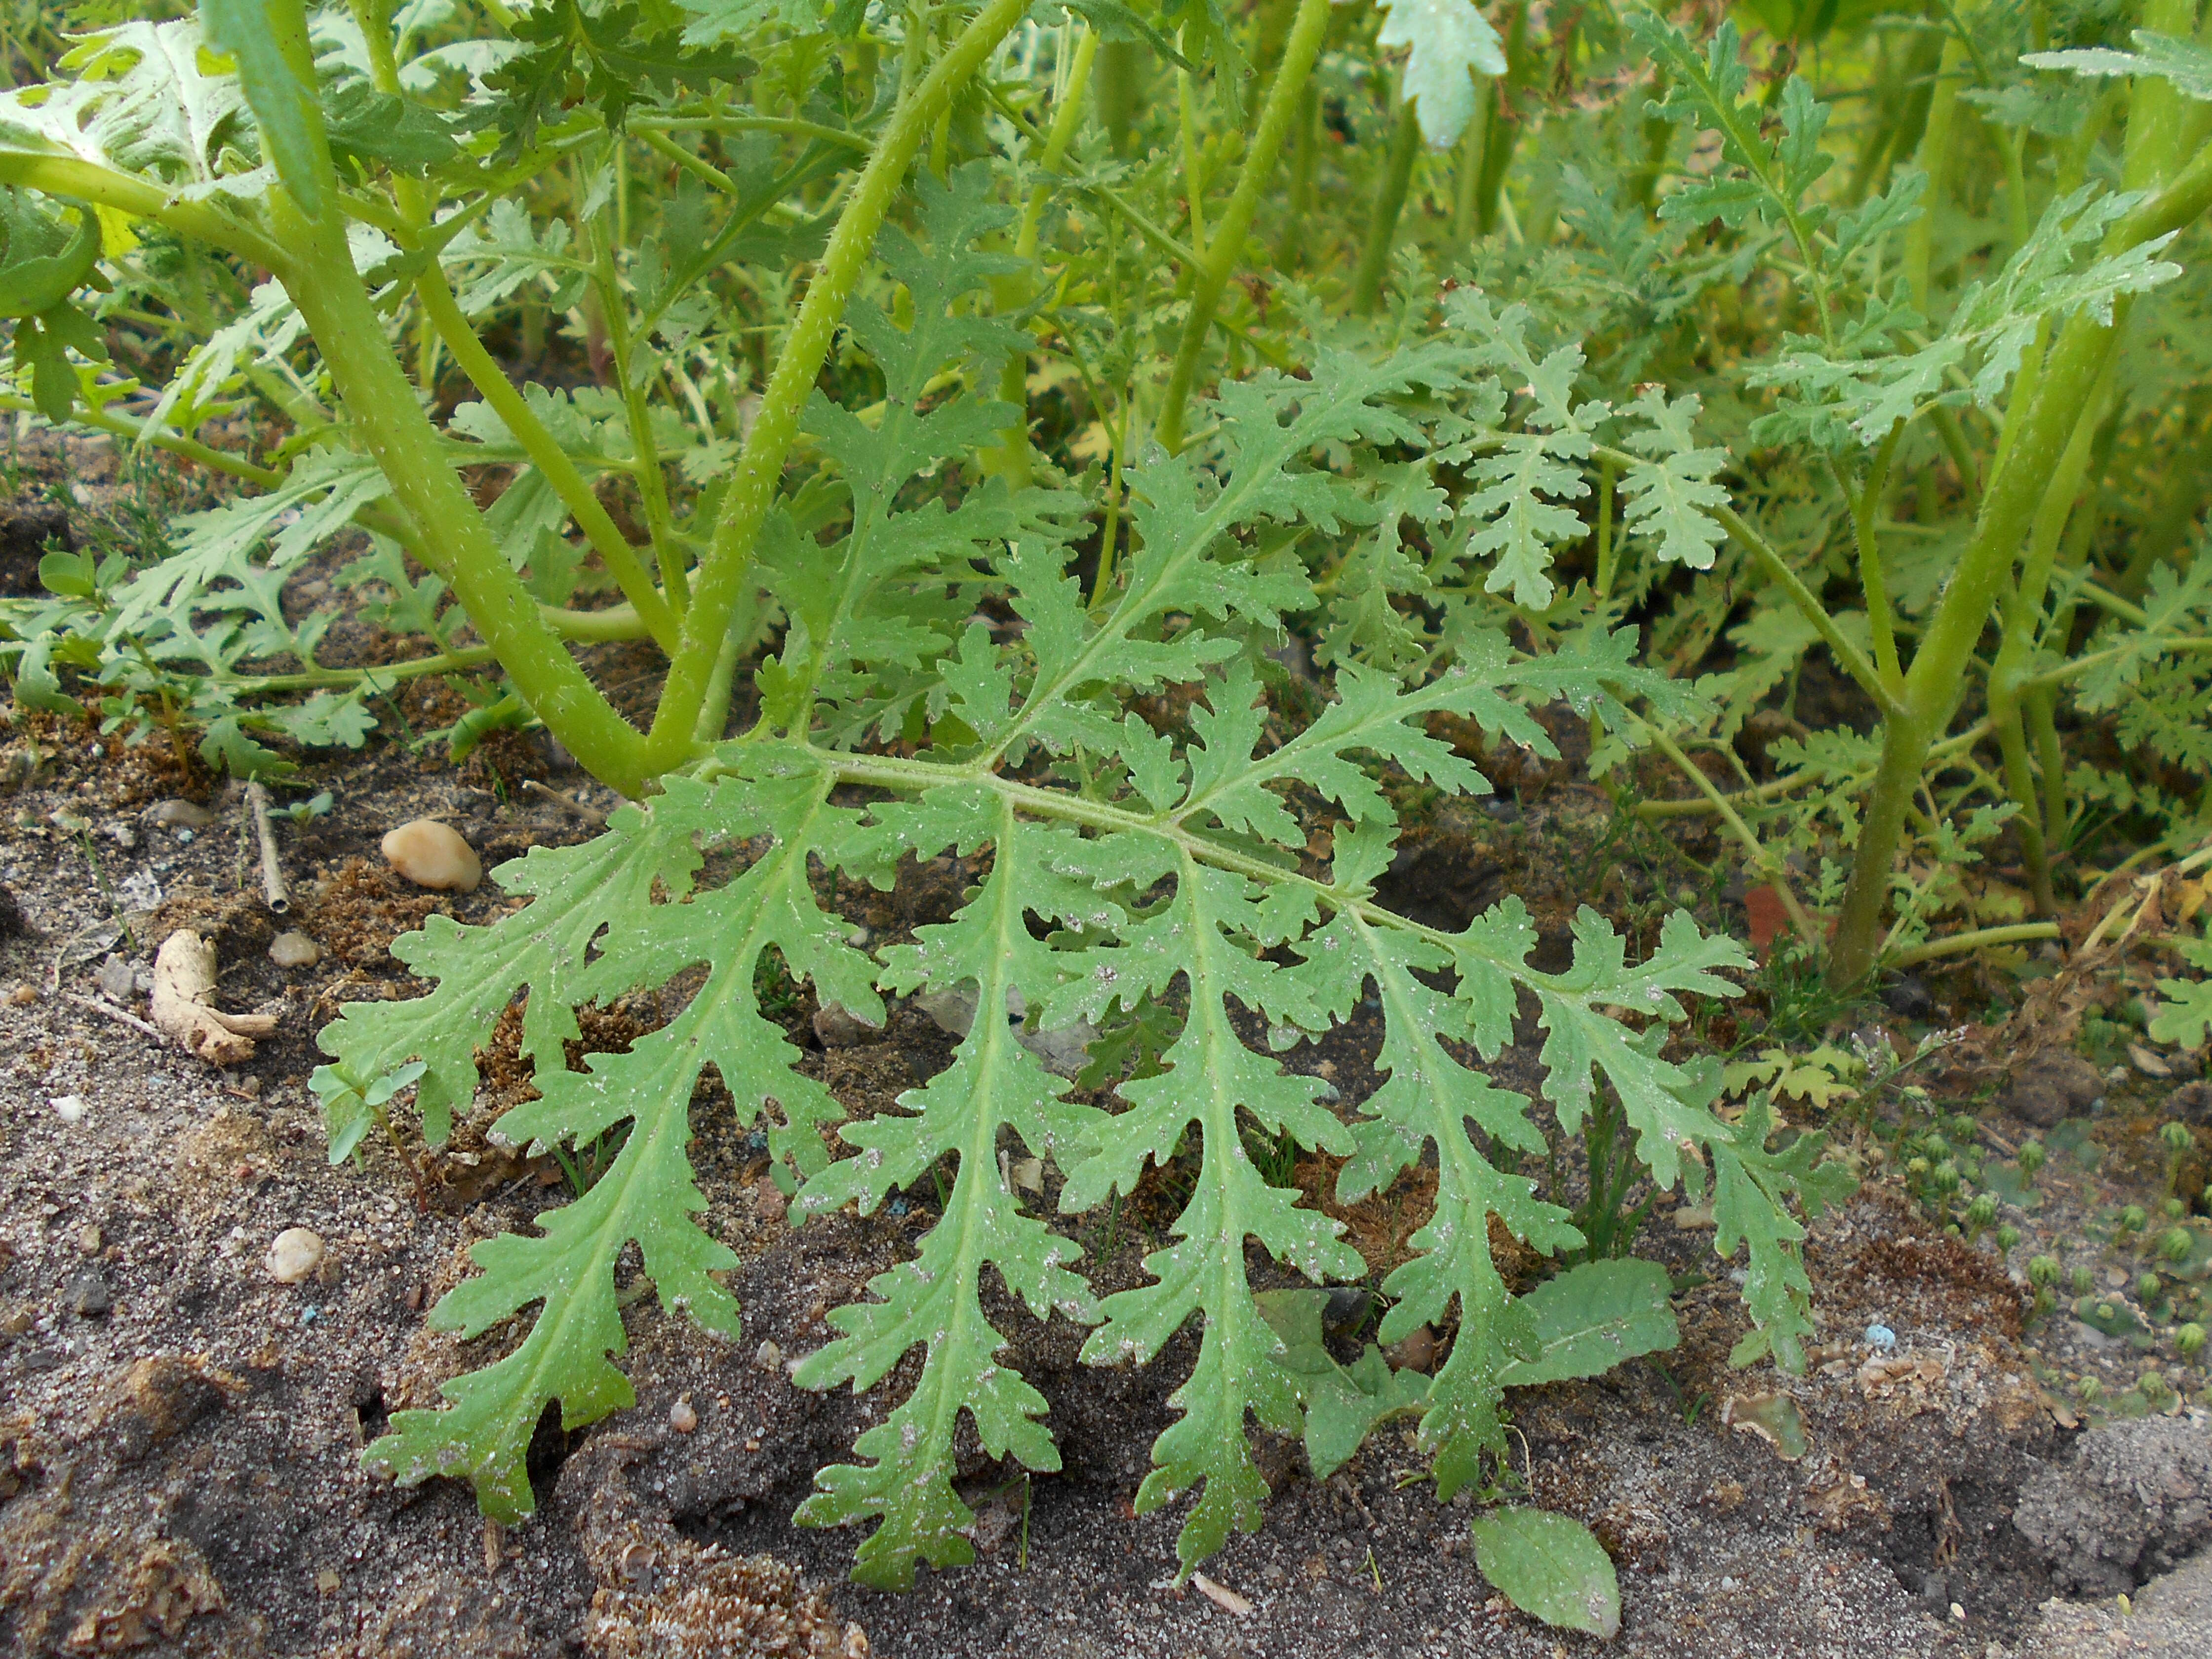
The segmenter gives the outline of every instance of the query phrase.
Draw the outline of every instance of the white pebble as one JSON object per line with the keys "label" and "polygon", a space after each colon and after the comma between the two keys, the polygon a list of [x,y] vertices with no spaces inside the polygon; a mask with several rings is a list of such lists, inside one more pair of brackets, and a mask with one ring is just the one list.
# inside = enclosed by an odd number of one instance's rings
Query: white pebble
{"label": "white pebble", "polygon": [[672,1405],[669,1413],[670,1428],[678,1434],[690,1435],[695,1431],[698,1424],[697,1413],[687,1398],[680,1398]]}
{"label": "white pebble", "polygon": [[158,803],[149,814],[150,820],[157,825],[177,830],[195,830],[205,829],[213,823],[213,815],[205,809],[191,802],[179,799],[169,799]]}
{"label": "white pebble", "polygon": [[49,1105],[64,1124],[75,1125],[82,1121],[87,1114],[87,1104],[81,1096],[71,1094],[50,1098]]}
{"label": "white pebble", "polygon": [[287,931],[277,935],[271,942],[268,953],[271,961],[280,967],[292,968],[312,966],[319,961],[321,952],[315,940],[305,933],[296,931]]}
{"label": "white pebble", "polygon": [[315,1273],[323,1263],[326,1249],[321,1237],[311,1230],[296,1226],[280,1232],[271,1243],[265,1265],[271,1277],[281,1283],[289,1285],[302,1283]]}
{"label": "white pebble", "polygon": [[382,838],[381,851],[392,867],[404,878],[420,886],[434,890],[465,892],[474,890],[482,878],[482,866],[477,854],[458,831],[436,818],[420,818],[395,828]]}

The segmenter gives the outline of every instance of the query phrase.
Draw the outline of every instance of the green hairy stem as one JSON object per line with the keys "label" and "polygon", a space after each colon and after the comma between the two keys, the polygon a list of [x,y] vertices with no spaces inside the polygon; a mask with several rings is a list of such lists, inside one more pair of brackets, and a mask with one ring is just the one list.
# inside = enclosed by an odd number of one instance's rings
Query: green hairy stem
{"label": "green hairy stem", "polygon": [[575,465],[546,429],[469,325],[441,271],[433,265],[416,280],[416,296],[454,359],[559,495],[658,643],[672,653],[677,646],[680,622]]}
{"label": "green hairy stem", "polygon": [[[1958,701],[1974,647],[2054,477],[2060,477],[2077,427],[2090,412],[2128,307],[2123,299],[2108,324],[2079,314],[2067,323],[2045,359],[2030,400],[2016,396],[2007,415],[2003,455],[1983,495],[1972,538],[1919,646],[1905,682],[1902,710],[1884,722],[1882,763],[1869,800],[1831,950],[1828,977],[1839,987],[1858,985],[1874,969],[1894,854],[1931,744],[1947,726]],[[2196,219],[2212,205],[2212,151],[2207,151],[2124,222],[2116,240],[2127,247],[2161,236]]]}
{"label": "green hairy stem", "polygon": [[1171,453],[1182,448],[1184,437],[1184,415],[1202,351],[1224,291],[1243,254],[1247,234],[1328,25],[1330,0],[1300,0],[1282,58],[1271,85],[1234,191],[1209,246],[1200,254],[1191,294],[1190,309],[1170,375],[1158,429],[1159,442]]}
{"label": "green hairy stem", "polygon": [[759,530],[781,484],[783,461],[798,434],[799,417],[854,288],[868,264],[878,232],[917,154],[957,91],[976,73],[1027,10],[1024,0],[989,0],[899,105],[853,189],[776,363],[714,528],[712,543],[698,569],[678,647],[647,740],[644,766],[652,775],[671,770],[691,758],[697,731],[720,725],[704,707],[714,665],[746,579]]}
{"label": "green hairy stem", "polygon": [[1352,308],[1357,313],[1372,313],[1380,301],[1392,243],[1405,204],[1422,143],[1415,106],[1401,95],[1398,117],[1384,160],[1382,174],[1352,283]]}
{"label": "green hairy stem", "polygon": [[541,616],[537,602],[507,566],[390,348],[381,320],[353,265],[342,223],[333,217],[313,222],[289,207],[278,208],[278,228],[297,262],[287,283],[357,425],[363,446],[377,462],[421,539],[428,563],[449,582],[472,623],[539,720],[596,775],[627,794],[640,793],[650,780],[643,738],[610,706]]}

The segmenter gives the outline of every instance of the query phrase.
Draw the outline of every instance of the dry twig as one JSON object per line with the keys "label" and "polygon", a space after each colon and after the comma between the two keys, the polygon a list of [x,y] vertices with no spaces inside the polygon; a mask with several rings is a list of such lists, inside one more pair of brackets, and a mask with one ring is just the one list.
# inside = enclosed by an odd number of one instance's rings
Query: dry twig
{"label": "dry twig", "polygon": [[260,866],[265,901],[270,912],[281,917],[290,911],[289,891],[270,821],[268,795],[263,784],[257,781],[248,782],[246,791],[259,845]]}

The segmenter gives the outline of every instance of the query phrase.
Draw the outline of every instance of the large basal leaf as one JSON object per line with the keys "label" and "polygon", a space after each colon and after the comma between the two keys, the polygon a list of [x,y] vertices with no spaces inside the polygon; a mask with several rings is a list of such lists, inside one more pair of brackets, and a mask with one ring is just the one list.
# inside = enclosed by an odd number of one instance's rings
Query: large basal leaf
{"label": "large basal leaf", "polygon": [[1520,1299],[1534,1334],[1532,1354],[1508,1364],[1499,1376],[1504,1385],[1521,1387],[1601,1375],[1631,1358],[1673,1348],[1680,1339],[1672,1304],[1670,1278],[1663,1264],[1619,1259],[1585,1263],[1548,1279]]}
{"label": "large basal leaf", "polygon": [[1515,1507],[1477,1516],[1470,1524],[1480,1570],[1517,1608],[1557,1627],[1581,1631],[1607,1641],[1619,1632],[1620,1620],[1617,1573],[1608,1555],[1586,1528],[1568,1517],[1539,1510]]}
{"label": "large basal leaf", "polygon": [[1313,1279],[1359,1277],[1361,1258],[1338,1240],[1340,1224],[1297,1204],[1297,1194],[1267,1185],[1245,1152],[1238,1118],[1246,1113],[1264,1132],[1339,1153],[1352,1150],[1343,1126],[1316,1101],[1323,1085],[1249,1049],[1235,1032],[1231,1001],[1279,1020],[1311,1017],[1299,977],[1258,956],[1307,919],[1244,878],[1207,868],[1183,851],[1153,867],[1175,881],[1175,897],[1156,915],[1127,927],[1121,949],[1098,952],[1087,1000],[1098,1012],[1146,988],[1158,994],[1180,974],[1187,982],[1190,1012],[1158,1074],[1120,1085],[1129,1109],[1097,1126],[1091,1153],[1070,1171],[1061,1207],[1075,1212],[1133,1188],[1146,1161],[1166,1164],[1194,1123],[1202,1158],[1194,1190],[1170,1229],[1174,1243],[1145,1258],[1155,1283],[1107,1297],[1083,1356],[1094,1363],[1149,1361],[1193,1313],[1203,1316],[1200,1352],[1191,1376],[1169,1401],[1182,1415],[1154,1444],[1154,1466],[1135,1499],[1140,1513],[1196,1485],[1204,1488],[1178,1536],[1178,1554],[1185,1574],[1224,1544],[1231,1529],[1255,1529],[1268,1490],[1251,1456],[1245,1417],[1285,1434],[1302,1429],[1296,1381],[1283,1364],[1284,1346],[1255,1302],[1243,1263],[1247,1237]]}

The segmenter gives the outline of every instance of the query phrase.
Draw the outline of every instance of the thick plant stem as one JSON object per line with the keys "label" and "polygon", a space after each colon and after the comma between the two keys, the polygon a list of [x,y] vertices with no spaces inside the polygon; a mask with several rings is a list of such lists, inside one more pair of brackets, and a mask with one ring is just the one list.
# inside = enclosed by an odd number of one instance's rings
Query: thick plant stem
{"label": "thick plant stem", "polygon": [[335,212],[311,222],[281,198],[272,198],[272,218],[294,260],[287,286],[356,424],[356,434],[388,479],[394,497],[416,526],[428,562],[443,577],[532,712],[592,775],[626,794],[641,794],[653,773],[645,769],[644,741],[599,692],[543,617],[537,602],[508,567],[475,502],[444,455],[438,434],[424,413],[386,337],[383,323],[351,261],[343,222]]}
{"label": "thick plant stem", "polygon": [[[1073,53],[1062,101],[1055,111],[1037,162],[1047,173],[1058,173],[1079,126],[1085,90],[1099,44],[1097,35],[1086,27],[1082,30]],[[1006,429],[1005,447],[994,459],[998,467],[1017,488],[1030,482],[1032,469],[1027,406],[1030,350],[1026,346],[1010,352],[1001,373],[1000,397],[1018,412],[1014,423]],[[1014,253],[1025,268],[1007,276],[999,295],[1001,311],[1018,310],[1034,293],[1037,277],[1036,254],[1042,218],[1051,194],[1050,183],[1041,181],[1033,187],[1018,230]]]}
{"label": "thick plant stem", "polygon": [[1528,47],[1528,6],[1516,5],[1503,33],[1509,72],[1500,80],[1486,79],[1476,117],[1484,125],[1480,166],[1474,186],[1474,215],[1475,233],[1486,237],[1496,231],[1504,179],[1523,125],[1509,115],[1508,94],[1526,84],[1532,55]]}
{"label": "thick plant stem", "polygon": [[1945,40],[1916,161],[1927,174],[1924,210],[1906,230],[1904,268],[1916,307],[1925,315],[1928,310],[1934,228],[1947,203],[1954,158],[1956,103],[1968,49],[1961,38],[1954,33]]}
{"label": "thick plant stem", "polygon": [[1838,987],[1857,986],[1875,967],[1881,916],[1905,819],[1934,737],[1947,725],[1978,639],[2043,495],[2104,367],[2114,330],[2079,315],[2063,331],[2045,359],[2034,398],[2020,419],[2005,461],[1984,493],[1974,533],[1906,675],[1903,710],[1885,721],[1883,759],[1863,822],[1829,965],[1829,979]]}
{"label": "thick plant stem", "polygon": [[2048,916],[2056,911],[2046,847],[2022,718],[2021,665],[2003,651],[1990,681],[1990,706],[1999,741],[2007,787],[2020,811],[2014,820],[2037,914]]}
{"label": "thick plant stem", "polygon": [[1129,150],[1142,90],[1145,46],[1134,40],[1117,40],[1103,42],[1096,58],[1094,100],[1100,121],[1117,156],[1126,156]]}
{"label": "thick plant stem", "polygon": [[292,263],[282,244],[208,203],[181,199],[154,185],[96,163],[70,157],[0,151],[0,184],[30,188],[53,198],[115,208],[125,214],[154,222],[188,240],[211,244],[281,277]]}
{"label": "thick plant stem", "polygon": [[[1883,757],[1864,816],[1830,957],[1828,980],[1838,988],[1856,988],[1875,967],[1881,915],[1901,831],[1931,744],[1951,717],[1978,641],[2080,422],[2093,412],[2096,392],[2130,303],[2123,298],[2106,325],[2079,313],[2068,322],[2043,358],[2031,398],[2016,390],[1996,464],[1981,497],[1973,533],[1907,673],[1902,709],[1885,721]],[[2200,152],[2117,228],[2112,245],[2123,250],[2182,228],[2212,207],[2212,148]]]}
{"label": "thick plant stem", "polygon": [[642,502],[666,601],[680,611],[689,602],[688,585],[681,551],[677,548],[659,457],[652,435],[646,385],[635,375],[627,307],[615,271],[611,244],[602,238],[599,244],[596,280],[609,332],[610,363],[628,416],[635,465],[634,477]]}
{"label": "thick plant stem", "polygon": [[1415,104],[1401,100],[1360,258],[1352,282],[1352,309],[1357,314],[1371,314],[1379,304],[1394,237],[1409,190],[1413,167],[1420,148],[1420,135]]}
{"label": "thick plant stem", "polygon": [[956,92],[978,72],[996,46],[1027,12],[1027,0],[988,0],[926,76],[902,98],[847,201],[776,364],[717,521],[712,543],[698,567],[681,638],[647,742],[644,764],[653,775],[672,769],[691,757],[697,731],[720,724],[704,708],[714,665],[750,569],[758,532],[776,495],[784,461],[850,296],[868,266],[876,236],[915,157]]}
{"label": "thick plant stem", "polygon": [[470,326],[441,272],[433,264],[416,281],[416,295],[424,312],[459,366],[514,437],[576,521],[664,652],[675,651],[680,622],[579,470],[537,416]]}
{"label": "thick plant stem", "polygon": [[1285,202],[1285,220],[1274,264],[1281,270],[1297,270],[1304,262],[1304,238],[1306,218],[1311,209],[1318,155],[1320,108],[1318,89],[1309,82],[1301,93],[1297,117],[1297,135],[1291,167],[1291,182]]}
{"label": "thick plant stem", "polygon": [[1236,187],[1211,244],[1200,257],[1188,313],[1167,388],[1157,437],[1170,453],[1181,448],[1183,439],[1183,417],[1196,368],[1223,293],[1241,254],[1261,195],[1272,175],[1279,150],[1330,20],[1330,0],[1301,0],[1282,61],[1273,82]]}

